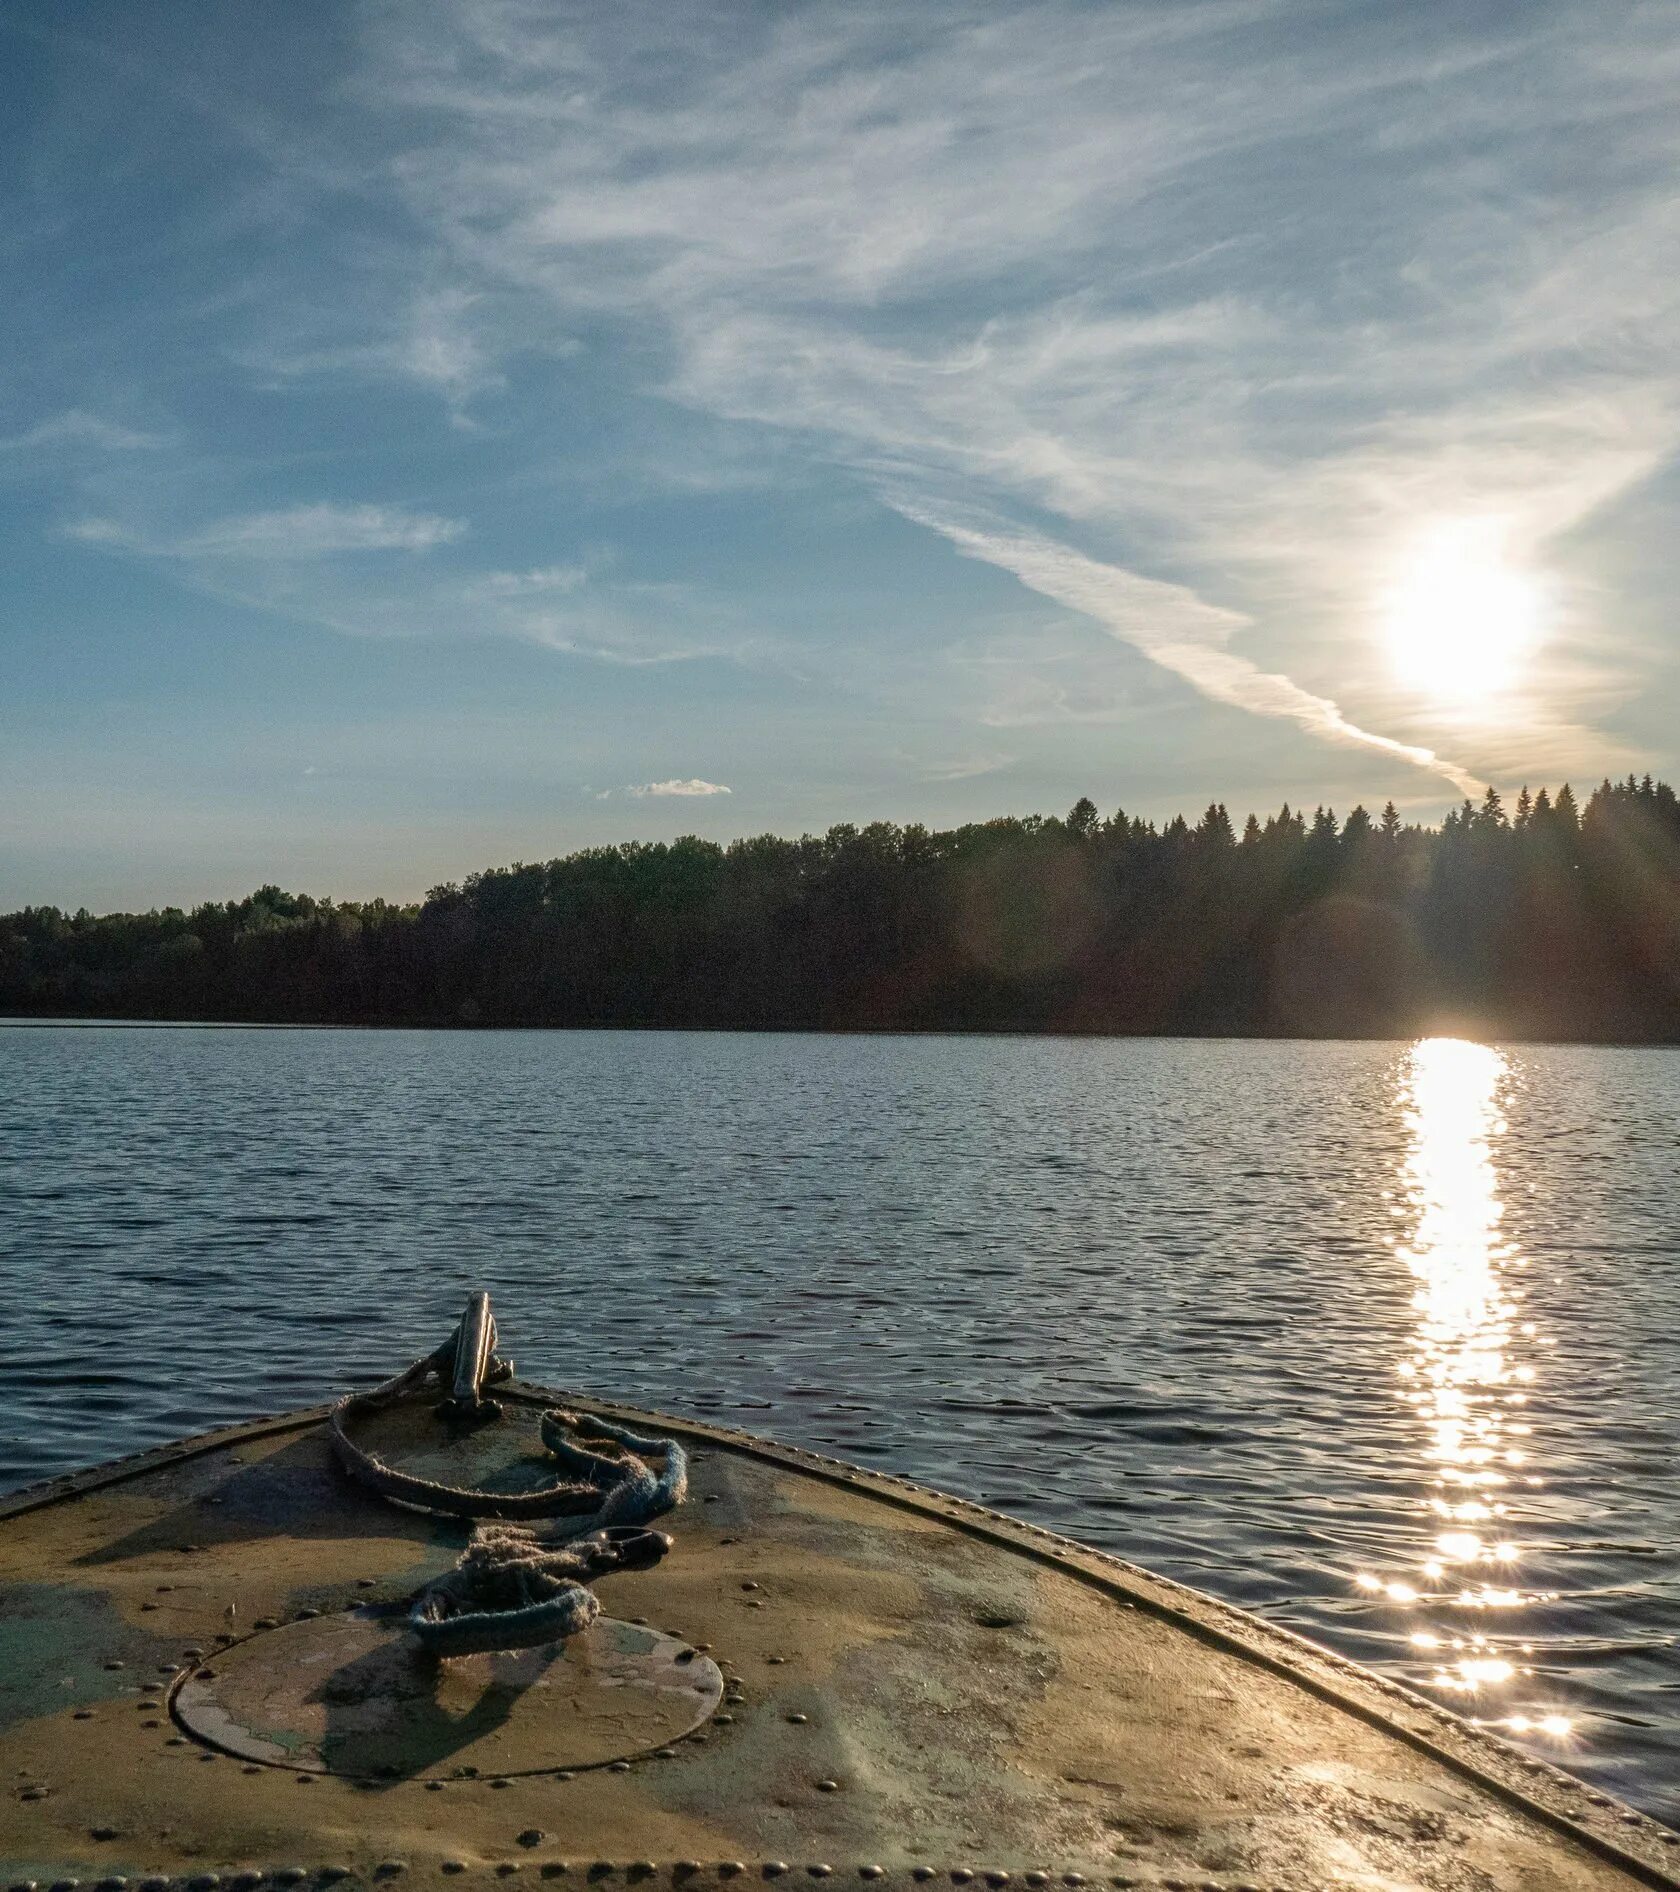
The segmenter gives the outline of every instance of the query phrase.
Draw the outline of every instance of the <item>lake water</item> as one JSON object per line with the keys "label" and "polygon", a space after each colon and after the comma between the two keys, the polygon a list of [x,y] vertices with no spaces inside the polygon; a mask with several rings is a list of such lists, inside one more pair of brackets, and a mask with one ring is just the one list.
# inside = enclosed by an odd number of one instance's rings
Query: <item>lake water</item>
{"label": "lake water", "polygon": [[1099,1544],[1287,1624],[1443,1699],[1680,1825],[1680,1051],[1476,1046],[886,1037],[266,1031],[0,1027],[0,1280],[4,1280],[0,1485],[12,1485],[212,1424],[304,1403],[382,1376],[445,1337],[469,1285],[492,1290],[506,1346],[526,1376],[728,1421],[913,1475]]}

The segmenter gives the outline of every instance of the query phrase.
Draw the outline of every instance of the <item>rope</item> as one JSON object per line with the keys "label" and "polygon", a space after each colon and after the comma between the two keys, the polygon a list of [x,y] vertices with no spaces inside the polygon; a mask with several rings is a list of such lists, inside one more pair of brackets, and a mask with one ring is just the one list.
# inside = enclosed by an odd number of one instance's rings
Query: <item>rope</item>
{"label": "rope", "polygon": [[563,1639],[589,1626],[600,1613],[599,1600],[584,1584],[612,1570],[646,1566],[662,1557],[672,1540],[663,1533],[636,1529],[613,1533],[601,1532],[556,1548],[546,1546],[530,1531],[517,1527],[479,1527],[455,1568],[421,1592],[410,1611],[410,1625],[425,1648],[440,1657],[522,1648]]}
{"label": "rope", "polygon": [[[672,1439],[641,1435],[599,1417],[552,1407],[541,1415],[540,1426],[543,1442],[558,1459],[587,1474],[592,1488],[606,1492],[586,1530],[643,1523],[681,1505],[687,1494],[687,1459],[682,1446]],[[583,1437],[621,1446],[619,1454],[605,1455],[588,1451],[567,1435],[566,1428]],[[664,1469],[656,1476],[645,1459],[662,1458]]]}
{"label": "rope", "polygon": [[[684,1500],[687,1487],[686,1455],[676,1440],[642,1435],[594,1416],[554,1407],[541,1413],[542,1443],[567,1470],[578,1474],[534,1491],[506,1493],[446,1484],[398,1470],[351,1438],[350,1421],[387,1411],[434,1379],[451,1389],[437,1411],[455,1422],[483,1423],[502,1410],[482,1389],[511,1376],[513,1367],[495,1354],[497,1333],[487,1295],[475,1292],[455,1333],[442,1346],[381,1386],[338,1400],[328,1417],[334,1453],[343,1471],[393,1503],[449,1516],[502,1521],[478,1526],[455,1567],[416,1595],[409,1624],[423,1647],[440,1656],[515,1649],[563,1639],[590,1625],[601,1609],[586,1583],[614,1570],[648,1567],[671,1547],[669,1536],[643,1527]],[[568,1523],[546,1538],[512,1520],[567,1518]]]}

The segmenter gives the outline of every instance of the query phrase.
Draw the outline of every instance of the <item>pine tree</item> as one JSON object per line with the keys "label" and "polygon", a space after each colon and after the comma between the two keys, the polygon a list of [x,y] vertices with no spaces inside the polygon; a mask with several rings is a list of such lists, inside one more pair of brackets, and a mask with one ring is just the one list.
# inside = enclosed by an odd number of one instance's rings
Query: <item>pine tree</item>
{"label": "pine tree", "polygon": [[1205,812],[1195,831],[1196,840],[1207,848],[1222,850],[1235,845],[1235,839],[1228,813],[1222,803],[1211,803]]}

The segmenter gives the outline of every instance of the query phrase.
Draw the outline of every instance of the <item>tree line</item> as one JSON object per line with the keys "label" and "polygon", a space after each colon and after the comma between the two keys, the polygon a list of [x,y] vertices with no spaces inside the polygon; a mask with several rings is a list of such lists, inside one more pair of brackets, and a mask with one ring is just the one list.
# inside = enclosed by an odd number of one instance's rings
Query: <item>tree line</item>
{"label": "tree line", "polygon": [[1680,802],[1667,783],[1603,782],[1581,808],[1570,788],[1464,802],[1436,828],[1405,824],[1394,807],[1249,816],[1239,835],[1222,803],[1161,826],[1079,800],[1065,817],[1003,818],[936,832],[915,824],[838,825],[821,836],[625,844],[488,870],[431,890],[420,905],[320,900],[267,885],[241,901],[100,916],[36,906],[0,917],[0,1010],[12,1015],[337,1023],[1037,1031],[1358,1036],[1448,1030],[1531,1038],[1680,1042]]}

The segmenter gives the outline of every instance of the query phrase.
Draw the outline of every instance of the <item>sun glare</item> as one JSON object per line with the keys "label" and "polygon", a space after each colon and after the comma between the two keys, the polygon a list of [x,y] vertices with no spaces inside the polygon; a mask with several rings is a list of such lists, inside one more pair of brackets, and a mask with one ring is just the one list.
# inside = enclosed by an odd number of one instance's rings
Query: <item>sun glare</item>
{"label": "sun glare", "polygon": [[1506,693],[1519,679],[1522,662],[1537,647],[1546,622],[1546,588],[1541,576],[1510,560],[1498,522],[1460,521],[1437,526],[1410,547],[1383,602],[1383,628],[1393,669],[1400,682],[1445,703],[1469,706]]}
{"label": "sun glare", "polygon": [[[1506,1126],[1501,1099],[1512,1080],[1508,1059],[1490,1047],[1445,1037],[1416,1042],[1402,1064],[1397,1092],[1408,1142],[1402,1172],[1411,1233],[1395,1250],[1414,1278],[1416,1326],[1396,1367],[1401,1400],[1422,1428],[1421,1447],[1429,1491],[1421,1506],[1428,1533],[1409,1546],[1421,1583],[1367,1568],[1352,1573],[1354,1583],[1378,1609],[1394,1606],[1428,1615],[1407,1637],[1420,1656],[1416,1679],[1520,1734],[1562,1743],[1572,1737],[1573,1721],[1530,1693],[1545,1687],[1530,1664],[1514,1659],[1534,1652],[1515,1613],[1549,1598],[1514,1581],[1523,1558],[1504,1473],[1496,1469],[1508,1433],[1532,1437],[1533,1426],[1510,1415],[1524,1395],[1511,1389],[1535,1372],[1519,1357],[1529,1344],[1546,1342],[1526,1315],[1522,1257],[1502,1230],[1504,1210],[1494,1149]],[[1460,1528],[1434,1529],[1436,1518]]]}

